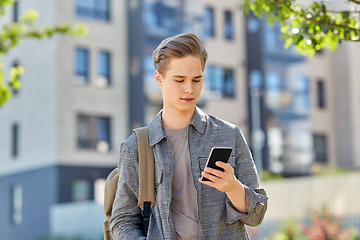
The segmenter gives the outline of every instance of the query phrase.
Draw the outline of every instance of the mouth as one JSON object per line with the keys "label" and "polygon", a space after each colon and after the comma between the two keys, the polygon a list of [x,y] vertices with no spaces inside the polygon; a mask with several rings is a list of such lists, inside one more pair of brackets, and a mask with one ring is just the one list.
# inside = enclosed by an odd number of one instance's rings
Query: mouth
{"label": "mouth", "polygon": [[194,100],[196,98],[182,98],[180,99],[186,102],[190,102]]}

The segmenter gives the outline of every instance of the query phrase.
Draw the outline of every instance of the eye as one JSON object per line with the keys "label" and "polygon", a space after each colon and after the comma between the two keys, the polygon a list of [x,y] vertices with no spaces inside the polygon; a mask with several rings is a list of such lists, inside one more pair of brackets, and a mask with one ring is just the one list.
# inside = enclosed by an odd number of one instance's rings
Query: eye
{"label": "eye", "polygon": [[184,82],[184,80],[175,80],[175,82],[182,83],[180,82]]}
{"label": "eye", "polygon": [[200,79],[195,79],[192,81],[196,82],[200,82],[202,80]]}

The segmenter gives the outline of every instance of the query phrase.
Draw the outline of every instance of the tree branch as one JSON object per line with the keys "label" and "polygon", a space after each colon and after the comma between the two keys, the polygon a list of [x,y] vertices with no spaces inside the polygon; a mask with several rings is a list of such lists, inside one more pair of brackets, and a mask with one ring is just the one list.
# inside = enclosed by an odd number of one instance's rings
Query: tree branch
{"label": "tree branch", "polygon": [[[311,17],[308,17],[304,14],[302,14],[294,10],[293,11],[291,4],[290,6],[286,6],[286,4],[283,4],[283,6],[284,6],[290,10],[292,12],[296,14],[301,17],[302,17],[306,20],[310,21],[317,24],[323,24],[325,23],[335,27],[339,27],[352,31],[356,31],[354,32],[360,33],[360,29],[358,28],[352,28],[346,25],[342,24],[336,24],[335,22],[319,21]],[[354,0],[357,1],[359,2],[360,5],[360,0]]]}
{"label": "tree branch", "polygon": [[348,0],[348,2],[355,3],[356,4],[360,4],[360,0]]}

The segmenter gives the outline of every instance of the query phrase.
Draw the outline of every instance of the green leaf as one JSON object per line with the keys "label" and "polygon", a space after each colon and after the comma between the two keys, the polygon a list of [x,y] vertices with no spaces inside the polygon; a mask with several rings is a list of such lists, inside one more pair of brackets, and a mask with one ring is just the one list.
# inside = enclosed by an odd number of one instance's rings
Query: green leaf
{"label": "green leaf", "polygon": [[324,40],[324,44],[329,47],[329,48],[331,51],[335,51],[337,47],[337,36],[335,35],[330,31],[325,35]]}
{"label": "green leaf", "polygon": [[290,37],[285,40],[284,48],[287,49],[290,47],[293,42],[293,37]]}
{"label": "green leaf", "polygon": [[322,11],[324,15],[325,15],[327,11],[326,12],[326,7],[324,3],[322,3]]}
{"label": "green leaf", "polygon": [[326,23],[324,23],[320,25],[320,28],[322,32],[327,33],[329,30],[329,25]]}
{"label": "green leaf", "polygon": [[39,13],[36,11],[32,9],[28,10],[27,10],[24,15],[21,16],[19,20],[20,22],[25,23],[29,25],[31,25],[38,19]]}
{"label": "green leaf", "polygon": [[303,40],[303,36],[300,34],[296,34],[294,38],[294,44],[297,45]]}
{"label": "green leaf", "polygon": [[289,26],[290,25],[285,24],[280,28],[280,32],[283,33],[283,34],[288,32]]}
{"label": "green leaf", "polygon": [[243,3],[243,11],[247,14],[249,14],[249,0],[244,0]]}

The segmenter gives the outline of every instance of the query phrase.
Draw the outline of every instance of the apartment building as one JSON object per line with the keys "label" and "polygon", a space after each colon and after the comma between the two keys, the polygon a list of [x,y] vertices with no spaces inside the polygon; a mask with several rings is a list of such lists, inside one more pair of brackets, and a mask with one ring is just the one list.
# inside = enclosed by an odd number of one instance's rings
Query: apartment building
{"label": "apartment building", "polygon": [[[309,174],[315,161],[325,166],[332,165],[354,168],[360,166],[360,150],[355,146],[359,141],[359,94],[357,90],[359,70],[356,65],[360,49],[360,44],[344,42],[334,54],[324,49],[312,59],[305,58],[291,49],[283,50],[283,42],[279,38],[279,26],[271,28],[264,22],[251,15],[243,15],[241,1],[233,0],[137,0],[121,1],[109,0],[19,1],[3,21],[13,21],[13,14],[21,15],[26,9],[33,8],[40,12],[39,23],[58,24],[65,21],[72,23],[85,23],[91,31],[87,37],[76,39],[58,36],[51,39],[39,41],[25,41],[5,58],[6,69],[15,64],[22,64],[27,71],[21,78],[23,85],[11,101],[0,110],[0,192],[0,219],[0,239],[31,239],[58,232],[85,233],[101,232],[101,196],[104,179],[117,163],[119,145],[131,132],[133,128],[149,124],[162,107],[161,92],[153,78],[154,70],[151,55],[156,46],[166,37],[184,32],[193,32],[203,40],[209,56],[204,75],[204,89],[198,104],[205,112],[236,124],[242,129],[252,151],[258,169],[264,169],[290,176]],[[100,213],[95,216],[83,217],[95,209]],[[97,222],[89,222],[93,217]],[[67,217],[73,214],[72,221]]]}
{"label": "apartment building", "polygon": [[26,40],[4,58],[6,71],[16,63],[25,67],[25,74],[21,76],[22,88],[15,95],[0,111],[0,230],[0,240],[36,239],[49,235],[51,222],[50,209],[53,205],[70,202],[97,201],[103,194],[101,185],[109,172],[117,165],[119,145],[127,137],[128,119],[127,44],[127,14],[126,1],[90,0],[52,0],[23,1],[19,0],[14,7],[7,9],[7,18],[2,18],[1,22],[17,21],[15,16],[20,16],[28,9],[36,9],[39,13],[38,25],[48,24],[52,25],[68,22],[72,25],[82,22],[88,26],[90,34],[83,38],[74,38],[59,36],[40,41]]}

